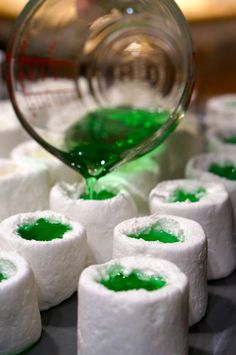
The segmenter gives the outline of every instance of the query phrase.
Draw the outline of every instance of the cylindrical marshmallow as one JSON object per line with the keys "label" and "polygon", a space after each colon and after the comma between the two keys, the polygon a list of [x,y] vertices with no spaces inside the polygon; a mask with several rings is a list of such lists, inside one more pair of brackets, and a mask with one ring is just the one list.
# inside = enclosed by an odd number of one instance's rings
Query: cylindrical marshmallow
{"label": "cylindrical marshmallow", "polygon": [[12,150],[11,156],[13,159],[20,160],[30,163],[34,161],[44,165],[48,170],[50,175],[51,183],[51,187],[55,184],[60,181],[64,181],[70,183],[81,181],[82,179],[80,174],[67,166],[57,159],[50,154],[38,144],[33,141],[29,141],[21,144],[16,147]]}
{"label": "cylindrical marshmallow", "polygon": [[[199,321],[205,315],[207,304],[207,246],[205,234],[201,226],[197,223],[191,220],[167,215],[153,215],[153,216],[130,219],[121,223],[114,229],[113,250],[113,258],[142,255],[165,259],[176,264],[180,269],[188,277],[189,285],[189,325],[191,326]],[[159,230],[167,232],[179,237],[179,241],[175,243],[163,243],[159,241],[147,241],[143,239],[130,238],[129,235],[138,234],[145,230],[156,227]]]}
{"label": "cylindrical marshmallow", "polygon": [[209,153],[200,155],[199,155],[191,159],[188,163],[186,169],[186,177],[192,179],[200,179],[206,181],[214,181],[223,184],[229,195],[232,204],[234,209],[234,217],[236,222],[236,180],[230,180],[224,177],[219,176],[213,173],[209,172],[209,167],[213,164],[218,164],[222,166],[229,164],[236,168],[236,157],[234,154],[218,153]]}
{"label": "cylindrical marshmallow", "polygon": [[[208,152],[217,153],[236,154],[236,126],[235,124],[235,128],[226,128],[218,130],[209,130],[207,133]],[[231,140],[233,136],[234,142],[234,143],[229,142],[231,137]]]}
{"label": "cylindrical marshmallow", "polygon": [[113,230],[116,225],[126,219],[137,216],[137,211],[134,202],[126,191],[122,191],[112,198],[105,200],[86,200],[79,198],[84,191],[84,184],[78,184],[70,185],[63,183],[59,183],[52,188],[50,195],[50,208],[55,211],[62,213],[69,218],[79,222],[86,228],[88,245],[89,249],[88,263],[100,263],[110,260],[112,256],[112,240]]}
{"label": "cylindrical marshmallow", "polygon": [[[78,329],[78,355],[142,355],[146,354],[153,355],[159,354],[164,355],[186,355],[188,351],[188,288],[187,277],[173,264],[165,260],[139,256],[141,257],[130,257],[113,260],[105,264],[91,266],[83,271],[80,279],[79,286]],[[140,271],[147,275],[162,276],[167,284],[160,289],[153,291],[142,289],[116,292],[103,286],[99,281],[109,276],[109,271],[114,267],[121,266],[124,270],[124,274],[128,275],[134,271]]]}
{"label": "cylindrical marshmallow", "polygon": [[36,210],[48,208],[49,192],[49,176],[47,170],[42,166],[38,166],[32,163],[31,165],[25,163],[7,159],[0,159],[0,202],[1,200],[0,209],[0,221],[16,213],[36,211]]}
{"label": "cylindrical marshmallow", "polygon": [[226,127],[235,127],[236,129],[236,94],[226,94],[228,95],[223,95],[210,98],[207,103],[206,114],[206,122],[209,127],[223,129]]}
{"label": "cylindrical marshmallow", "polygon": [[[60,303],[64,300],[69,297],[75,292],[80,273],[85,266],[87,254],[86,235],[85,229],[80,224],[72,222],[60,214],[49,211],[42,211],[33,213],[21,214],[13,216],[0,223],[0,248],[8,251],[12,251],[16,252],[25,258],[30,265],[34,273],[38,289],[38,297],[40,310],[45,310]],[[21,237],[18,233],[18,228],[23,225],[36,223],[41,217],[52,223],[59,223],[69,225],[71,229],[65,233],[61,239],[54,239],[50,241],[27,240]]]}
{"label": "cylindrical marshmallow", "polygon": [[[208,182],[193,180],[174,180],[161,183],[150,193],[150,208],[152,213],[169,214],[192,219],[198,222],[202,226],[206,236],[208,244],[208,279],[216,279],[226,277],[235,269],[236,263],[234,229],[232,207],[227,193],[223,185],[215,182]],[[206,194],[196,202],[184,201],[186,202],[170,202],[170,198],[174,192],[180,189],[189,192],[193,192],[200,188],[205,188]]]}
{"label": "cylindrical marshmallow", "polygon": [[2,283],[0,280],[0,355],[15,354],[25,350],[38,340],[41,334],[41,321],[37,298],[36,287],[33,273],[27,262],[21,257],[15,254],[0,252],[0,273],[4,277]]}
{"label": "cylindrical marshmallow", "polygon": [[10,102],[7,100],[3,100],[5,101],[0,101],[0,157],[9,157],[9,155],[11,151],[14,147],[15,146],[23,141],[23,136],[22,129],[20,125],[15,116],[15,114],[12,107]]}
{"label": "cylindrical marshmallow", "polygon": [[117,188],[123,189],[127,191],[131,196],[136,204],[139,214],[142,215],[149,213],[148,200],[148,196],[153,187],[160,181],[160,171],[158,163],[153,159],[149,157],[145,156],[140,158],[135,161],[128,163],[111,173],[107,175],[103,178],[99,180],[98,184],[108,184]]}

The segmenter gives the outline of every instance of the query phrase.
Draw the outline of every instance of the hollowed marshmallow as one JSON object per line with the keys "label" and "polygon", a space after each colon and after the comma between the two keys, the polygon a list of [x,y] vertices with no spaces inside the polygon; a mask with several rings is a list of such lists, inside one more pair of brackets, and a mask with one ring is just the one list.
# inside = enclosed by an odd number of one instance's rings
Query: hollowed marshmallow
{"label": "hollowed marshmallow", "polygon": [[[207,246],[205,234],[201,226],[197,223],[191,220],[167,215],[153,215],[153,216],[130,219],[121,223],[114,229],[113,252],[113,258],[142,255],[165,259],[176,264],[180,269],[188,277],[189,285],[189,322],[190,326],[198,322],[205,315],[207,304]],[[136,235],[155,226],[159,229],[179,237],[179,241],[175,243],[163,243],[159,241],[147,241],[143,239],[137,239],[128,236],[134,234]]]}
{"label": "hollowed marshmallow", "polygon": [[236,137],[236,130],[236,126],[235,124],[235,128],[227,128],[215,130],[210,130],[207,133],[208,152],[217,153],[236,154],[236,138],[235,139],[235,144],[233,144],[229,142],[227,144],[227,140],[231,137]]}
{"label": "hollowed marshmallow", "polygon": [[216,163],[221,165],[225,165],[227,163],[233,164],[236,169],[236,156],[232,154],[220,153],[209,153],[205,154],[199,155],[191,159],[188,163],[186,169],[186,177],[192,179],[200,179],[206,181],[212,181],[217,182],[223,184],[229,195],[231,202],[233,206],[234,210],[235,222],[236,220],[236,180],[230,180],[224,177],[219,176],[208,171],[211,164]]}
{"label": "hollowed marshmallow", "polygon": [[8,159],[0,159],[0,202],[1,200],[0,209],[0,221],[12,215],[17,213],[35,211],[35,210],[48,208],[49,190],[49,178],[47,170],[43,166],[38,166],[32,163],[31,165]]}
{"label": "hollowed marshmallow", "polygon": [[11,157],[18,160],[22,160],[29,163],[33,161],[38,162],[44,165],[48,170],[50,175],[51,183],[52,187],[56,182],[61,181],[72,183],[81,180],[81,175],[65,165],[58,159],[54,157],[50,154],[38,144],[33,141],[27,141],[14,148],[11,154]]}
{"label": "hollowed marshmallow", "polygon": [[63,183],[59,183],[52,188],[50,195],[50,208],[55,211],[62,213],[69,218],[79,222],[86,228],[88,245],[89,249],[88,263],[100,263],[110,260],[112,256],[112,237],[114,227],[123,220],[137,216],[137,212],[135,204],[127,192],[123,191],[117,193],[115,197],[105,200],[86,200],[79,198],[84,191],[84,184],[78,184],[70,185]]}
{"label": "hollowed marshmallow", "polygon": [[[72,295],[76,289],[80,273],[85,265],[87,253],[86,236],[85,230],[80,224],[72,222],[60,214],[49,211],[21,214],[13,216],[3,221],[0,225],[0,248],[9,251],[13,251],[18,253],[26,259],[30,265],[34,273],[37,285],[40,310],[45,310],[60,303]],[[27,224],[31,224],[37,221],[40,217],[52,222],[59,222],[71,226],[72,229],[64,234],[62,239],[55,239],[51,241],[40,241],[23,239],[17,232],[18,227]]]}
{"label": "hollowed marshmallow", "polygon": [[27,262],[23,258],[16,254],[0,252],[0,272],[5,278],[0,284],[0,354],[2,355],[19,353],[25,350],[38,340],[41,334],[41,321],[37,298],[36,287],[33,273]]}
{"label": "hollowed marshmallow", "polygon": [[[233,218],[232,207],[227,193],[225,189],[221,184],[214,182],[207,182],[199,180],[174,180],[161,183],[150,193],[150,208],[153,213],[174,215],[192,219],[201,224],[206,236],[208,244],[208,279],[217,279],[227,276],[235,269],[236,263],[235,244]],[[192,202],[188,201],[182,202],[170,202],[169,198],[176,190],[181,189],[192,192],[200,187],[206,189],[206,195],[201,198],[198,202]]]}
{"label": "hollowed marshmallow", "polygon": [[[188,311],[188,295],[187,278],[175,265],[165,260],[143,257],[130,257],[113,260],[103,265],[91,266],[83,271],[79,284],[78,331],[78,355],[120,355],[127,354],[132,355],[155,354],[168,355],[172,354],[179,355],[186,355],[188,351]],[[166,285],[157,291],[148,291],[144,289],[116,292],[105,287],[99,281],[109,273],[109,268],[115,265],[119,265],[124,268],[125,272],[140,271],[150,275],[161,276],[165,279]]]}
{"label": "hollowed marshmallow", "polygon": [[236,95],[234,94],[226,94],[228,95],[223,95],[210,98],[207,103],[206,116],[207,125],[210,127],[215,128],[223,129],[226,127],[235,127],[236,129]]}

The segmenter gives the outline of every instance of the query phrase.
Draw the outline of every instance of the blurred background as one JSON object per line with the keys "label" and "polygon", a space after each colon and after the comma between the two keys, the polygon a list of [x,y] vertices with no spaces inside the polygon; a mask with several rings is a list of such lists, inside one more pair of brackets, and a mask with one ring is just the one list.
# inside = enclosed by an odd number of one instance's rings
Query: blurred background
{"label": "blurred background", "polygon": [[[190,0],[177,0],[178,4],[186,16],[190,24],[194,41],[196,53],[197,75],[194,106],[199,111],[203,110],[207,98],[211,96],[231,92],[236,92],[236,4],[236,0]],[[6,1],[0,1],[0,50],[6,50],[8,39],[17,17],[27,2],[27,0],[10,0]]]}

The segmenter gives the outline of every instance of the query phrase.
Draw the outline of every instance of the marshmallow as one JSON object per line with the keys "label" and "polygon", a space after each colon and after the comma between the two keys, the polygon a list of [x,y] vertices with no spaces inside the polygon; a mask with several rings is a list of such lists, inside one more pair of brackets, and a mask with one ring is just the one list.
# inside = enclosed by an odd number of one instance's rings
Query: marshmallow
{"label": "marshmallow", "polygon": [[191,159],[187,165],[186,170],[186,178],[200,179],[206,181],[214,181],[223,184],[227,191],[234,209],[235,222],[236,220],[236,180],[231,180],[220,176],[215,174],[208,171],[212,164],[219,164],[220,166],[224,166],[228,164],[236,168],[236,159],[235,155],[223,153],[210,153],[206,154],[202,154]]}
{"label": "marshmallow", "polygon": [[226,128],[218,130],[209,130],[207,133],[208,152],[218,153],[235,154],[236,152],[236,125],[235,128]]}
{"label": "marshmallow", "polygon": [[[84,267],[87,255],[86,238],[86,234],[84,228],[77,223],[72,222],[63,216],[50,211],[39,212],[15,215],[3,221],[0,225],[0,248],[18,253],[28,261],[34,273],[38,289],[38,297],[40,310],[45,310],[60,303],[75,292],[80,273]],[[26,239],[19,235],[19,226],[25,226],[35,224],[39,219],[43,219],[53,223],[61,223],[65,226],[68,227],[60,239],[55,239],[48,241]],[[41,226],[41,234],[44,239],[48,232]],[[55,228],[49,233],[56,233]],[[32,238],[34,233],[31,228]]]}
{"label": "marshmallow", "polygon": [[[173,264],[165,260],[139,256],[117,259],[102,265],[89,266],[81,275],[79,285],[78,330],[78,355],[141,355],[145,354],[154,355],[158,354],[165,355],[184,355],[188,353],[188,309],[187,311],[188,297],[187,277]],[[101,283],[108,280],[110,274],[119,276],[119,269],[126,278],[133,273],[142,273],[144,278],[152,277],[161,277],[166,283],[162,288],[152,291],[144,289],[131,289],[118,292],[108,288]]]}
{"label": "marshmallow", "polygon": [[[120,224],[114,229],[113,251],[113,258],[117,258],[127,256],[132,256],[144,255],[158,258],[162,258],[175,263],[188,278],[189,284],[189,325],[191,326],[199,321],[205,315],[207,304],[207,247],[206,238],[203,230],[199,224],[190,220],[178,217],[163,215],[155,215],[153,216],[136,218],[125,221]],[[140,238],[129,237],[131,235],[137,235],[141,233],[145,230],[150,231],[152,228],[172,234],[178,238],[176,243],[164,243],[158,240],[154,241],[150,241]]]}
{"label": "marshmallow", "polygon": [[121,188],[126,190],[130,194],[137,206],[139,214],[142,215],[149,213],[148,201],[148,197],[150,192],[155,185],[160,181],[160,169],[158,163],[149,157],[145,156],[136,160],[126,164],[113,172],[107,175],[103,178],[99,180],[98,184],[108,184],[113,187],[117,189]]}
{"label": "marshmallow", "polygon": [[99,263],[107,261],[112,258],[112,235],[114,227],[123,220],[137,216],[136,206],[126,191],[120,191],[115,197],[105,200],[84,200],[79,198],[84,191],[84,184],[78,184],[70,185],[63,183],[59,183],[52,188],[50,195],[50,208],[55,211],[62,213],[71,219],[80,222],[86,228],[89,250],[89,259],[88,263]]}
{"label": "marshmallow", "polygon": [[37,166],[32,163],[31,165],[8,159],[0,159],[0,199],[1,203],[0,208],[0,221],[12,215],[17,213],[34,211],[40,209],[48,208],[49,190],[49,178],[47,170],[41,166]]}
{"label": "marshmallow", "polygon": [[[169,214],[192,219],[199,223],[203,227],[208,243],[208,279],[217,279],[227,276],[235,269],[236,263],[236,258],[234,244],[235,244],[232,207],[227,193],[221,184],[214,182],[209,182],[190,180],[174,180],[161,183],[150,193],[150,208],[152,213]],[[174,192],[180,189],[191,193],[200,188],[204,189],[206,193],[196,202],[190,202],[188,199],[184,202],[170,202]]]}
{"label": "marshmallow", "polygon": [[14,147],[16,145],[23,141],[23,136],[22,129],[15,116],[15,114],[12,107],[10,102],[6,100],[4,101],[0,101],[0,157],[8,157],[11,151]]}
{"label": "marshmallow", "polygon": [[2,274],[3,282],[0,281],[0,355],[12,354],[19,353],[29,347],[38,340],[41,334],[41,321],[37,299],[36,287],[33,273],[28,264],[23,258],[14,254],[0,252],[0,275]]}
{"label": "marshmallow", "polygon": [[72,169],[68,167],[59,160],[51,155],[44,149],[40,145],[33,141],[29,141],[24,143],[23,143],[16,147],[11,153],[11,157],[14,159],[21,160],[31,163],[33,161],[38,162],[43,165],[48,169],[50,175],[51,183],[51,187],[55,184],[60,181],[64,181],[70,183],[76,182],[82,179],[80,174]]}
{"label": "marshmallow", "polygon": [[218,96],[210,98],[207,103],[206,114],[206,122],[209,127],[223,129],[226,127],[235,127],[236,129],[236,95],[234,94],[228,94],[226,95]]}

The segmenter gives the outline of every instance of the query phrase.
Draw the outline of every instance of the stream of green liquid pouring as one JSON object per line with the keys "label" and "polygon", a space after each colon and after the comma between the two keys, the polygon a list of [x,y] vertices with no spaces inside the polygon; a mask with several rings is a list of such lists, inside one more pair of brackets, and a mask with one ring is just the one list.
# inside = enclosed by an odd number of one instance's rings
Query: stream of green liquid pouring
{"label": "stream of green liquid pouring", "polygon": [[130,108],[103,108],[89,113],[84,117],[76,122],[66,131],[64,141],[64,151],[61,155],[63,159],[82,174],[86,180],[87,184],[88,194],[91,199],[93,198],[93,188],[96,180],[108,173],[112,168],[124,159],[128,152],[138,147],[162,127],[167,122],[171,114],[167,111],[158,111]]}

